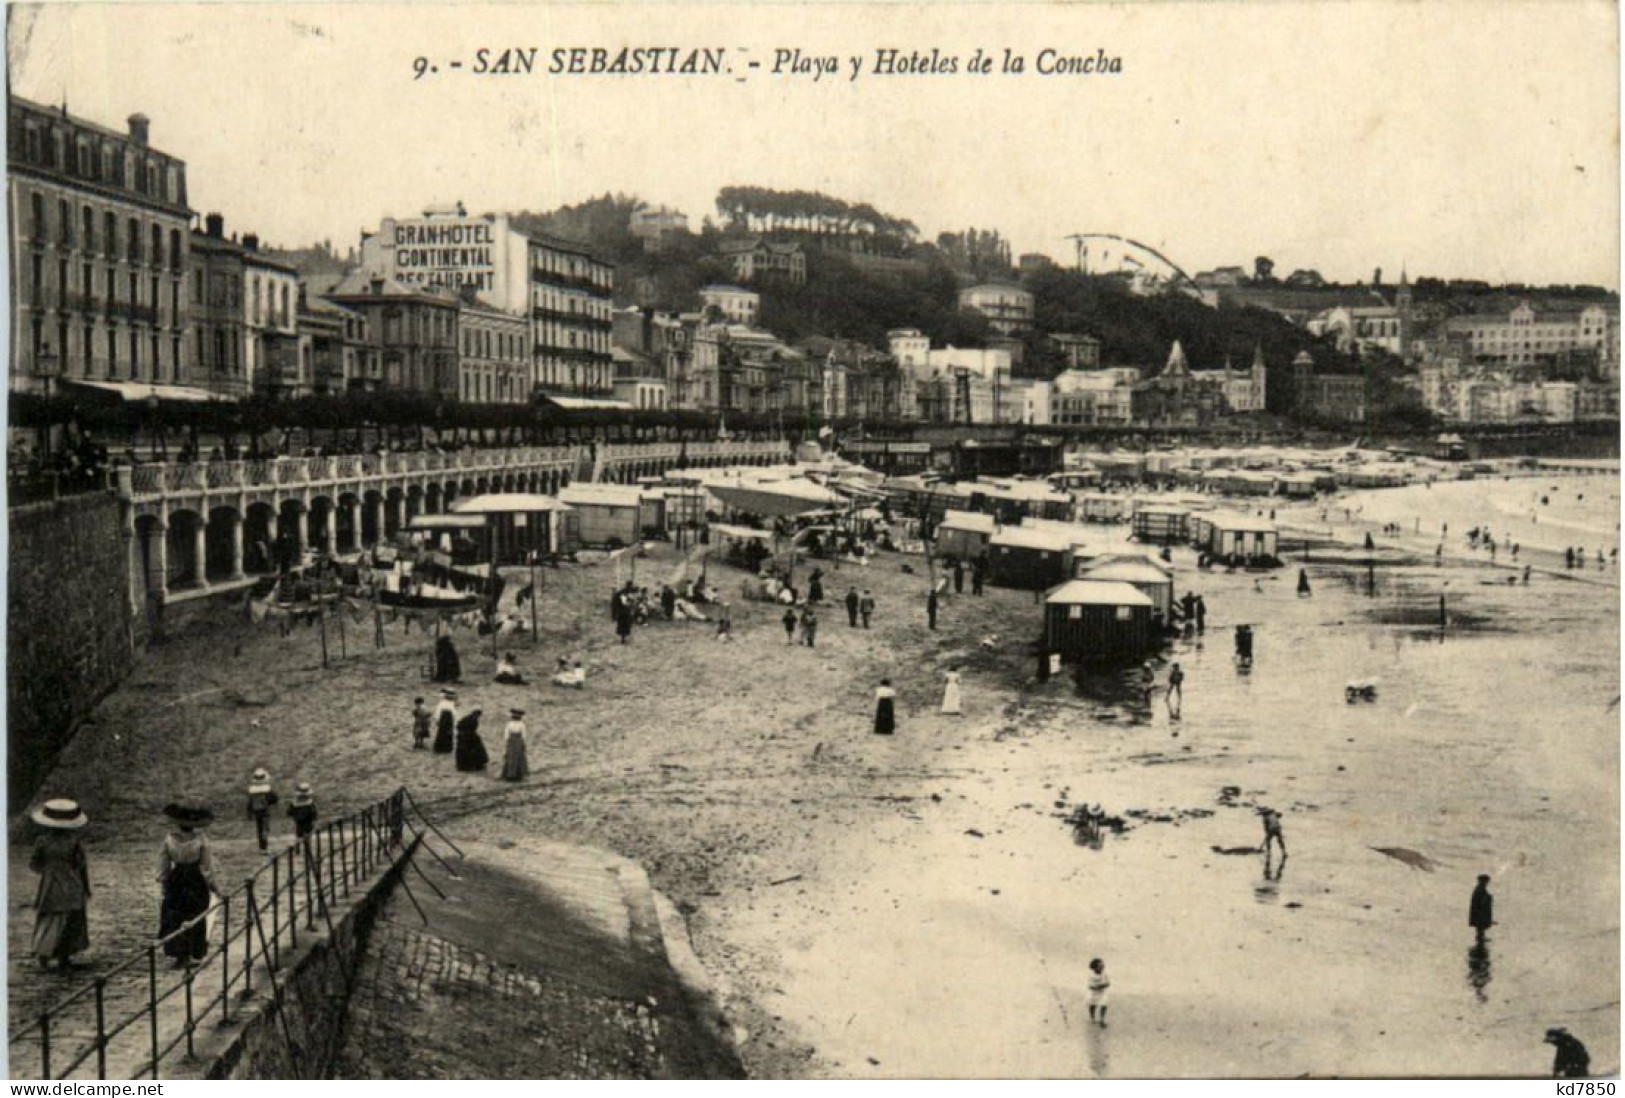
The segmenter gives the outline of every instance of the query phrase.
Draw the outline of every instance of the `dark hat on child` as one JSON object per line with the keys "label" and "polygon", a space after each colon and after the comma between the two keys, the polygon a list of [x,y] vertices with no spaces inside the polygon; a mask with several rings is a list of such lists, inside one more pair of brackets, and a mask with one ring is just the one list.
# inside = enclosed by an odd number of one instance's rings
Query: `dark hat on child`
{"label": "dark hat on child", "polygon": [[171,802],[163,810],[163,814],[170,819],[183,827],[191,828],[205,826],[213,820],[212,812],[207,808],[194,805],[179,804]]}

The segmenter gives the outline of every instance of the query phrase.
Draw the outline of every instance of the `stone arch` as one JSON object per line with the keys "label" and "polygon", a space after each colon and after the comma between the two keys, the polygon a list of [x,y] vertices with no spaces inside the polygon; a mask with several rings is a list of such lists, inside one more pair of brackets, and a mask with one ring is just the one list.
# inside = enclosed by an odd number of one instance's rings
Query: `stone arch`
{"label": "stone arch", "polygon": [[447,480],[442,486],[442,498],[443,504],[448,512],[452,509],[452,504],[459,496],[458,485],[455,480]]}
{"label": "stone arch", "polygon": [[249,505],[244,516],[243,541],[243,562],[245,572],[249,574],[267,574],[276,571],[275,549],[277,542],[278,516],[276,508],[267,502],[260,501]]}
{"label": "stone arch", "polygon": [[333,536],[333,527],[336,517],[334,504],[331,497],[319,494],[313,496],[308,507],[306,519],[306,545],[319,552],[332,553],[336,549]]}
{"label": "stone arch", "polygon": [[405,494],[399,486],[393,486],[388,489],[384,510],[384,538],[392,537],[400,531],[403,524],[401,520],[402,510]]}
{"label": "stone arch", "polygon": [[485,494],[491,491],[490,480],[486,477],[482,476],[475,479],[475,490],[476,494]]}
{"label": "stone arch", "polygon": [[206,523],[202,515],[195,511],[183,509],[170,512],[166,536],[167,566],[164,585],[170,589],[206,586]]}
{"label": "stone arch", "polygon": [[306,507],[303,501],[297,498],[290,498],[282,501],[278,509],[276,538],[273,548],[273,556],[278,572],[301,565],[306,542],[304,538]]}
{"label": "stone arch", "polygon": [[462,496],[471,496],[476,494],[476,483],[474,479],[469,477],[465,477],[460,482],[458,494]]}
{"label": "stone arch", "polygon": [[424,504],[425,512],[429,514],[436,514],[443,513],[445,506],[442,487],[438,482],[431,481],[424,490]]}
{"label": "stone arch", "polygon": [[424,494],[421,485],[413,484],[408,487],[405,492],[406,510],[406,518],[408,522],[423,513]]}
{"label": "stone arch", "polygon": [[208,511],[206,540],[205,573],[210,582],[242,578],[242,520],[235,506],[216,506]]}
{"label": "stone arch", "polygon": [[337,544],[334,551],[342,553],[352,553],[361,549],[361,519],[358,513],[360,497],[355,492],[346,492],[339,495],[336,523]]}
{"label": "stone arch", "polygon": [[384,496],[374,488],[365,492],[362,498],[361,529],[360,534],[363,544],[370,545],[378,543],[382,536],[382,515]]}
{"label": "stone arch", "polygon": [[132,562],[137,571],[141,600],[144,605],[151,595],[161,595],[167,591],[167,581],[166,570],[163,564],[167,543],[165,526],[158,515],[144,514],[135,518],[135,556]]}

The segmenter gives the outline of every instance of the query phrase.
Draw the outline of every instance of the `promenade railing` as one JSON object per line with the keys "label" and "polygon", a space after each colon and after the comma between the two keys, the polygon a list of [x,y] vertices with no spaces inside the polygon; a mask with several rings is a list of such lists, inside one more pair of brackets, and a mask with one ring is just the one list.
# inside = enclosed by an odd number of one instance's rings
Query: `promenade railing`
{"label": "promenade railing", "polygon": [[[285,954],[298,949],[300,934],[323,928],[334,934],[334,908],[365,884],[401,848],[408,821],[410,794],[403,788],[347,817],[327,823],[273,856],[237,886],[218,895],[207,910],[164,937],[150,941],[11,1032],[8,1041],[13,1078],[64,1079],[82,1077],[108,1078],[110,1059],[130,1069],[130,1078],[160,1078],[164,1064],[176,1057],[196,1058],[196,1032],[212,1018],[221,1027],[237,1023],[242,1002],[256,993],[256,980],[264,983],[283,1027],[281,974]],[[205,955],[190,965],[174,969],[160,962],[167,946],[194,932],[201,923],[209,939]],[[179,998],[180,1010],[160,1009]]]}

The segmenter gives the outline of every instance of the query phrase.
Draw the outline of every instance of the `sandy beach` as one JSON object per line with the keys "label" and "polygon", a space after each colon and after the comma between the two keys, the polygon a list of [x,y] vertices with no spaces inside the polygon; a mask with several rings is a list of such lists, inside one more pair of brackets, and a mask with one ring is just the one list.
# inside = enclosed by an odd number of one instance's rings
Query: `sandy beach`
{"label": "sandy beach", "polygon": [[[616,645],[607,600],[628,561],[548,570],[542,587],[542,643],[513,645],[533,687],[494,686],[490,643],[461,632],[465,703],[482,705],[490,744],[510,703],[528,707],[534,776],[519,787],[453,771],[448,758],[409,750],[411,697],[432,692],[420,676],[428,639],[393,624],[382,652],[352,624],[345,659],[323,672],[312,630],[281,637],[218,606],[152,653],[69,748],[45,792],[78,796],[95,819],[86,839],[99,890],[92,908],[93,964],[113,958],[150,931],[157,900],[149,872],[163,803],[181,793],[217,805],[223,841],[250,835],[237,788],[257,764],[285,783],[310,779],[330,815],[405,783],[455,830],[490,842],[521,833],[602,846],[639,861],[688,916],[699,956],[724,987],[746,1065],[755,1076],[1543,1075],[1550,1063],[1540,1032],[1565,1023],[1587,1042],[1598,1069],[1618,1066],[1618,594],[1562,576],[1509,588],[1502,570],[1460,559],[1383,565],[1372,595],[1364,567],[1310,562],[1313,598],[1293,594],[1298,562],[1272,574],[1198,572],[1191,551],[1176,548],[1177,586],[1206,596],[1208,632],[1169,649],[1187,672],[1182,718],[1064,675],[1038,685],[1029,645],[1038,623],[1032,594],[990,588],[987,597],[947,596],[938,632],[925,630],[923,560],[883,554],[868,568],[825,569],[827,598],[867,585],[880,601],[874,630],[851,629],[832,601],[812,650],[786,645],[777,607],[733,597],[734,643],[718,643],[705,623],[651,625]],[[1493,874],[1499,920],[1484,956],[1471,954],[1466,898],[1478,872]],[[1258,856],[1215,853],[1261,842],[1256,805],[1280,809],[1291,856],[1277,881]],[[1125,833],[1082,847],[1061,816],[1084,800],[1125,818]],[[13,973],[29,932],[27,854],[14,845],[10,869]],[[1113,980],[1109,1029],[1087,1025],[1086,964],[1104,956]],[[870,736],[871,690],[885,674],[899,686],[899,735]],[[584,691],[546,685],[554,658],[579,652],[590,671]],[[637,564],[639,582],[658,583],[684,566],[674,549],[659,546]],[[1232,660],[1230,627],[1244,621],[1257,631],[1257,664],[1242,674]],[[965,678],[965,715],[938,715],[942,674],[956,666]],[[1379,681],[1375,703],[1347,705],[1342,689],[1351,677]],[[1434,486],[1429,506],[1453,493],[1500,492],[1500,481]],[[1445,592],[1452,612],[1443,637],[1423,611]],[[736,593],[745,574],[713,563],[712,580]],[[1416,850],[1432,869],[1416,869],[1374,848]],[[50,990],[13,990],[14,1011]]]}

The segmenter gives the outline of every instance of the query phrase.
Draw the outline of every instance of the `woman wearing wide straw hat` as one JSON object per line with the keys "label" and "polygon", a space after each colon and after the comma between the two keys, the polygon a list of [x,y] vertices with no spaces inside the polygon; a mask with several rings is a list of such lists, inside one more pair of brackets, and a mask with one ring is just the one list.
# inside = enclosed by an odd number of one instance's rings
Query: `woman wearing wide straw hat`
{"label": "woman wearing wide straw hat", "polygon": [[33,811],[29,817],[43,829],[33,848],[30,866],[40,877],[35,903],[36,917],[32,946],[41,966],[47,969],[54,960],[64,969],[71,967],[71,955],[89,947],[86,907],[91,893],[86,856],[78,833],[89,821],[76,802],[66,799],[52,799]]}
{"label": "woman wearing wide straw hat", "polygon": [[201,961],[208,952],[207,914],[213,895],[219,895],[213,877],[212,856],[208,842],[201,829],[212,821],[212,813],[206,808],[171,803],[163,811],[176,827],[166,838],[160,855],[158,879],[163,888],[159,937],[165,939],[163,949],[179,968]]}

